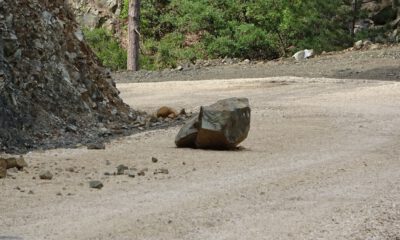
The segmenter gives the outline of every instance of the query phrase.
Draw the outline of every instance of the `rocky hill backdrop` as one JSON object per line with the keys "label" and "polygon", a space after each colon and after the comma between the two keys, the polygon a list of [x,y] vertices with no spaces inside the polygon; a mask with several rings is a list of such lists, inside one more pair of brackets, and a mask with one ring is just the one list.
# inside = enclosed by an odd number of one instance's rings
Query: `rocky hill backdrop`
{"label": "rocky hill backdrop", "polygon": [[136,119],[137,113],[130,109],[119,97],[119,93],[109,73],[101,65],[85,41],[80,26],[76,23],[74,14],[62,0],[0,0],[0,135],[0,151],[13,152],[23,152],[33,148],[63,146],[74,146],[78,143],[86,143],[97,139],[113,129],[120,128]]}

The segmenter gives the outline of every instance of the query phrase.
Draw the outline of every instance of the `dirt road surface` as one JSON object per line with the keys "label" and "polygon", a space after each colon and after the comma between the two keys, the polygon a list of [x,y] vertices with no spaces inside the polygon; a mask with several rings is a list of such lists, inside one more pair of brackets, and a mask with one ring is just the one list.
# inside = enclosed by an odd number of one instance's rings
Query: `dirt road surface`
{"label": "dirt road surface", "polygon": [[[143,133],[115,140],[105,150],[61,149],[28,153],[25,157],[30,166],[26,172],[12,173],[13,177],[0,180],[0,239],[149,239],[247,240],[270,239],[400,239],[400,82],[383,81],[344,80],[313,78],[278,77],[274,78],[206,81],[119,84],[123,99],[134,108],[152,111],[163,105],[195,111],[200,107],[226,97],[249,97],[252,108],[252,121],[250,134],[241,151],[211,151],[174,148],[174,138],[180,127]],[[113,172],[119,164],[146,170],[144,176],[105,176],[104,172]],[[38,174],[45,168],[54,174],[53,180],[40,180]],[[100,180],[105,184],[102,190],[89,189],[89,180]],[[152,174],[158,168],[168,168],[169,174]],[[157,163],[150,161],[153,156],[159,159]]]}

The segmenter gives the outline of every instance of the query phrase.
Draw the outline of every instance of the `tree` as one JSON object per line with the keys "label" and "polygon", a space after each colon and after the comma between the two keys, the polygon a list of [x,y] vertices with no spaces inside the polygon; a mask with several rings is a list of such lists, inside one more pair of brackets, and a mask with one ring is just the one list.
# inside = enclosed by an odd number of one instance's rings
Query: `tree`
{"label": "tree", "polygon": [[358,20],[362,3],[362,0],[353,0],[352,3],[352,18],[351,31],[351,35],[353,39],[355,35],[355,29],[357,20]]}
{"label": "tree", "polygon": [[136,71],[139,70],[139,54],[140,46],[139,42],[140,38],[140,0],[130,0],[129,3],[128,27],[128,50],[127,69],[132,71]]}

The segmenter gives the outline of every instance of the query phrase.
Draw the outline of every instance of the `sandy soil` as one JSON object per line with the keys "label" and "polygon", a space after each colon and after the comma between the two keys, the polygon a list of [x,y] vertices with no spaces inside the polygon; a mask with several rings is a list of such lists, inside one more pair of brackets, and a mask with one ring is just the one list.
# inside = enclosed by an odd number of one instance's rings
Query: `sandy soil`
{"label": "sandy soil", "polygon": [[[210,151],[175,148],[173,140],[179,128],[153,131],[118,139],[107,145],[106,150],[62,149],[30,153],[25,156],[30,166],[25,172],[11,173],[15,179],[9,178],[0,181],[0,239],[213,239],[275,239],[400,239],[400,82],[279,77],[275,78],[207,81],[119,84],[123,99],[135,108],[153,110],[162,105],[166,105],[195,111],[198,107],[230,96],[249,97],[252,108],[252,122],[250,134],[241,151]],[[120,163],[139,169],[149,168],[145,176],[105,176],[104,172],[113,172]],[[55,177],[51,180],[39,180],[38,173],[43,169],[51,170]],[[93,179],[104,181],[104,188],[100,190],[90,189],[87,182]],[[152,174],[157,168],[168,168],[169,174]],[[151,156],[160,159],[156,164],[151,161]]]}

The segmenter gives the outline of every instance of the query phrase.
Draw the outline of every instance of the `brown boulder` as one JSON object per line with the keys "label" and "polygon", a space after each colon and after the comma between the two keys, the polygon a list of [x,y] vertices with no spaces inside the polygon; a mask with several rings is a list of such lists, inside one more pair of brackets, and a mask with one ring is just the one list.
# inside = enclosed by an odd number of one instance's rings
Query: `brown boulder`
{"label": "brown boulder", "polygon": [[7,169],[16,168],[19,170],[23,170],[23,168],[28,166],[26,162],[22,156],[18,158],[12,157],[8,158],[4,158],[0,157],[0,178],[5,178],[7,174]]}
{"label": "brown boulder", "polygon": [[13,157],[4,159],[7,164],[7,169],[13,168],[17,168],[18,170],[22,170],[23,168],[28,166],[26,162],[22,156],[18,158]]}
{"label": "brown boulder", "polygon": [[186,148],[184,147],[191,148],[195,148],[197,144],[195,144],[198,132],[198,126],[199,122],[198,119],[199,117],[200,116],[196,115],[190,119],[181,129],[176,137],[175,142],[177,147]]}
{"label": "brown boulder", "polygon": [[170,118],[175,118],[178,114],[176,110],[172,108],[165,106],[164,106],[159,109],[158,110],[156,113],[157,118],[160,117],[165,118],[169,117]]}
{"label": "brown boulder", "polygon": [[244,140],[247,138],[250,127],[250,114],[251,112],[248,99],[246,98],[231,98],[218,101],[218,102],[209,106],[205,106],[201,107],[199,115],[194,117],[184,126],[182,128],[176,137],[175,142],[177,147],[193,147],[207,149],[233,149]]}

